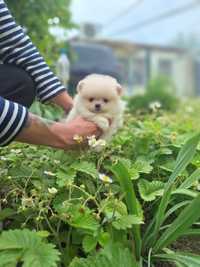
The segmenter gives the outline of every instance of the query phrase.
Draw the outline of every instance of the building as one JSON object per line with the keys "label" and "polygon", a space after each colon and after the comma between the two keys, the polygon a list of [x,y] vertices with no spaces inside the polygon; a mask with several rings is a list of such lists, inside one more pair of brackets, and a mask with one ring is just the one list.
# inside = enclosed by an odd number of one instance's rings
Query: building
{"label": "building", "polygon": [[[174,82],[176,89],[175,93],[179,96],[183,97],[192,96],[196,95],[198,91],[198,86],[200,88],[200,80],[195,75],[195,64],[193,59],[184,50],[173,47],[167,46],[163,46],[140,44],[119,41],[107,40],[95,40],[94,42],[106,45],[112,48],[120,61],[122,66],[122,82],[127,90],[127,93],[130,95],[138,92],[139,91],[144,91],[149,80],[150,80],[160,75],[164,75],[170,78]],[[197,83],[199,80],[199,86]]]}

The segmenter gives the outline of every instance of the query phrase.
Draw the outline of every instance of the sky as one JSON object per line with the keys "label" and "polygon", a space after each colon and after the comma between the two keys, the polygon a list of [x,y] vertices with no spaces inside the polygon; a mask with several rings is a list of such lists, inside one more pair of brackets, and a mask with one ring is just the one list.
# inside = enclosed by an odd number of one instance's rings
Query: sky
{"label": "sky", "polygon": [[[195,34],[198,37],[200,33],[200,0],[196,0],[196,2],[199,2],[199,6],[183,14],[166,20],[160,21],[155,24],[146,26],[145,28],[134,30],[132,29],[124,33],[124,29],[135,24],[158,15],[159,14],[195,1],[195,0],[122,0],[72,0],[71,13],[72,11],[73,19],[78,24],[86,22],[90,22],[105,25],[104,29],[101,33],[101,38],[125,40],[135,42],[164,45],[171,43],[179,33],[184,33],[187,35],[191,33]],[[135,7],[133,2],[137,2]],[[129,7],[132,3],[132,8]],[[118,14],[122,14],[119,17]]]}

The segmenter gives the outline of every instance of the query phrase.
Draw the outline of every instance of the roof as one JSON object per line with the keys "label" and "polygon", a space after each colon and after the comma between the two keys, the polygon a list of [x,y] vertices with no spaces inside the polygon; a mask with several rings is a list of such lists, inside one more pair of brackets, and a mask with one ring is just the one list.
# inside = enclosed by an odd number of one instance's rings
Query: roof
{"label": "roof", "polygon": [[135,52],[138,50],[142,50],[140,49],[147,50],[156,51],[173,53],[180,54],[188,53],[184,50],[184,49],[169,45],[163,46],[165,45],[149,44],[141,43],[126,41],[121,40],[105,39],[83,39],[78,36],[76,36],[69,41],[77,43],[93,44],[92,43],[105,45],[110,47],[114,49],[119,49],[124,50],[127,52]]}
{"label": "roof", "polygon": [[187,52],[183,49],[178,48],[174,46],[165,46],[150,44],[139,43],[135,43],[131,42],[114,40],[104,39],[98,39],[94,40],[90,40],[89,42],[94,42],[100,44],[106,45],[111,47],[115,49],[122,49],[127,51],[128,52],[132,52],[138,50],[142,50],[140,49],[146,50],[166,52],[180,54],[186,53]]}

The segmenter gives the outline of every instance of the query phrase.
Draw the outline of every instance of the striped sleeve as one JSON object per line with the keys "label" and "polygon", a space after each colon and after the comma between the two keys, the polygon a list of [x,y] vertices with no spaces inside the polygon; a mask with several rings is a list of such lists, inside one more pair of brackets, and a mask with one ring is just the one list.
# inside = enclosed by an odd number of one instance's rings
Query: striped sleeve
{"label": "striped sleeve", "polygon": [[61,84],[57,77],[53,73],[47,65],[35,46],[32,43],[29,37],[24,33],[22,28],[16,24],[16,23],[3,0],[0,0],[0,60],[4,63],[13,64],[18,66],[28,72],[31,77],[35,83],[37,92],[37,96],[40,101],[44,102],[48,100],[62,92],[66,90]]}
{"label": "striped sleeve", "polygon": [[15,139],[15,138],[20,132],[24,126],[28,118],[28,112],[26,108],[18,104],[4,99],[4,98],[0,97],[0,146],[4,146],[7,145]]}

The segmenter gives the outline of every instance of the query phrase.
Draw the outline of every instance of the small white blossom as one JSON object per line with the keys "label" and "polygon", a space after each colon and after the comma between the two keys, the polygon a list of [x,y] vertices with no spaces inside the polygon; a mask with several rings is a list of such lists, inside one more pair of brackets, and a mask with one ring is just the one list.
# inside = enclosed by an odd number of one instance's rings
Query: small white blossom
{"label": "small white blossom", "polygon": [[53,186],[52,188],[48,188],[48,192],[51,194],[55,194],[59,191],[55,188]]}
{"label": "small white blossom", "polygon": [[59,163],[60,165],[60,161],[58,160],[54,160],[54,163],[58,165]]}
{"label": "small white blossom", "polygon": [[110,177],[105,174],[99,174],[99,179],[105,183],[112,183],[113,181]]}
{"label": "small white blossom", "polygon": [[3,161],[7,161],[7,158],[3,156],[1,156],[0,159]]}
{"label": "small white blossom", "polygon": [[11,153],[18,154],[19,154],[23,151],[20,149],[11,149]]}
{"label": "small white blossom", "polygon": [[151,102],[149,105],[149,108],[154,112],[155,112],[161,108],[162,106],[160,102],[156,101],[155,102]]}
{"label": "small white blossom", "polygon": [[56,174],[49,171],[44,171],[44,174],[50,176],[56,176]]}
{"label": "small white blossom", "polygon": [[102,147],[106,146],[106,141],[102,139],[96,140],[96,137],[95,136],[91,136],[89,137],[88,138],[88,144],[91,148]]}

